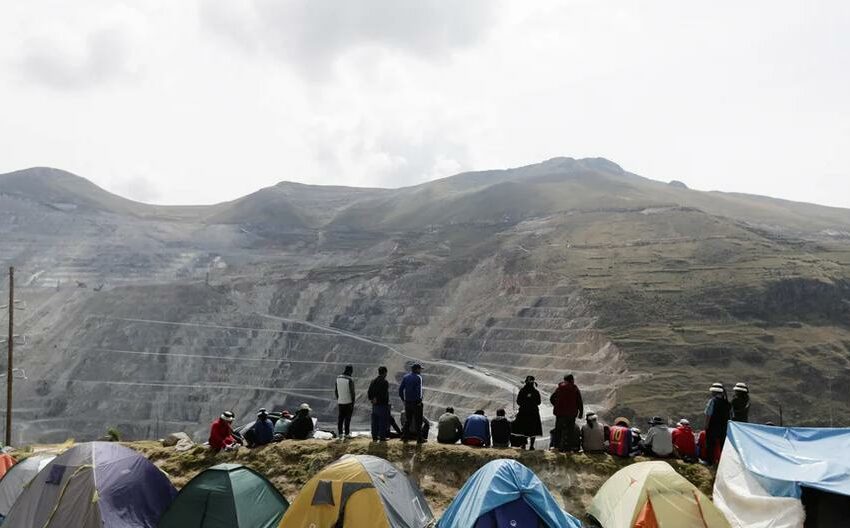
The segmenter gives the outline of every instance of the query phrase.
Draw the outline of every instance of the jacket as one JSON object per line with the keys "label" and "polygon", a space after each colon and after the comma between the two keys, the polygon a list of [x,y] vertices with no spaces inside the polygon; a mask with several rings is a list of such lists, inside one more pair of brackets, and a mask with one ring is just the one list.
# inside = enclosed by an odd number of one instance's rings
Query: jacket
{"label": "jacket", "polygon": [[449,413],[444,413],[439,417],[438,422],[437,441],[440,443],[446,443],[453,444],[459,441],[463,435],[463,426],[457,415]]}
{"label": "jacket", "polygon": [[273,432],[275,434],[280,434],[285,436],[292,422],[291,418],[280,417],[275,424]]}
{"label": "jacket", "polygon": [[586,423],[582,425],[581,430],[582,448],[584,452],[595,453],[603,452],[605,449],[604,440],[605,442],[604,426],[598,423],[597,423],[592,427]]}
{"label": "jacket", "polygon": [[267,418],[263,420],[258,418],[251,426],[248,430],[253,431],[254,438],[253,438],[255,445],[264,445],[272,442],[274,430],[274,426],[270,419]]}
{"label": "jacket", "polygon": [[288,429],[286,437],[291,439],[302,440],[312,437],[314,427],[312,419],[307,411],[299,410],[292,421]]}
{"label": "jacket", "polygon": [[353,404],[355,400],[355,388],[353,378],[345,374],[341,374],[336,378],[335,389],[335,396],[339,405],[344,405]]}
{"label": "jacket", "polygon": [[464,423],[463,436],[463,443],[467,444],[470,440],[469,444],[484,447],[489,447],[490,443],[490,430],[489,421],[486,416],[478,414],[473,414],[468,417]]}
{"label": "jacket", "polygon": [[495,446],[506,447],[510,447],[511,429],[511,423],[505,416],[496,416],[490,423],[492,444]]}
{"label": "jacket", "polygon": [[578,387],[573,383],[562,381],[550,398],[550,402],[554,407],[553,412],[556,417],[581,418],[583,415],[583,403],[581,393]]}
{"label": "jacket", "polygon": [[230,423],[220,418],[218,418],[212,423],[210,431],[209,442],[210,447],[215,451],[219,451],[235,443],[235,439],[232,435],[232,429]]}
{"label": "jacket", "polygon": [[423,384],[421,375],[411,372],[404,376],[400,385],[399,386],[399,396],[404,402],[411,403],[421,402],[423,399]]}
{"label": "jacket", "polygon": [[652,454],[662,457],[666,457],[672,455],[673,451],[672,435],[670,429],[665,425],[654,425],[650,427],[644,440],[644,445],[646,449],[651,451]]}
{"label": "jacket", "polygon": [[706,405],[705,414],[707,418],[707,428],[724,438],[731,411],[731,406],[728,400],[722,396],[718,395],[710,398]]}
{"label": "jacket", "polygon": [[378,376],[371,382],[367,392],[368,399],[375,405],[389,405],[389,384],[385,377]]}
{"label": "jacket", "polygon": [[673,444],[681,457],[686,457],[691,458],[696,457],[696,446],[695,437],[693,429],[689,426],[680,425],[671,432]]}
{"label": "jacket", "polygon": [[748,422],[748,415],[750,404],[749,394],[746,393],[736,392],[733,397],[730,403],[731,405],[731,420],[739,422]]}

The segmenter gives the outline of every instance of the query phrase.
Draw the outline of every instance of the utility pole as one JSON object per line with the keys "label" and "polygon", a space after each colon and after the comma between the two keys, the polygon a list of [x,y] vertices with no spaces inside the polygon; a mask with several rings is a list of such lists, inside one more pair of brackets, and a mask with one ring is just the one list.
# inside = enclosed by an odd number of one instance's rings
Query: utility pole
{"label": "utility pole", "polygon": [[14,313],[15,309],[14,296],[14,267],[9,267],[9,295],[8,312],[9,316],[8,329],[8,339],[7,378],[7,403],[5,433],[5,446],[11,445],[12,427],[12,404],[13,382],[13,362],[14,340]]}

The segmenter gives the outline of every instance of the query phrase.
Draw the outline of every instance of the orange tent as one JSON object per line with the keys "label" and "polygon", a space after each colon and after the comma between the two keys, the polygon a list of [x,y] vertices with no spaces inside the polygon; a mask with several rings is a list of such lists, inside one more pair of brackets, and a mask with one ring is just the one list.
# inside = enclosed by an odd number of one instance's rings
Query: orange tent
{"label": "orange tent", "polygon": [[3,452],[0,456],[0,478],[2,478],[11,467],[16,463],[15,459]]}

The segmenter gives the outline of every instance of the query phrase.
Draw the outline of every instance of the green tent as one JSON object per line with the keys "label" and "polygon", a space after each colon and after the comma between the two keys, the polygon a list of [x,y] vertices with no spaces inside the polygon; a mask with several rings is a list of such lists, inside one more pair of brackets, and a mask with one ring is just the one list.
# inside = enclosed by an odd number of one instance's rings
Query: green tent
{"label": "green tent", "polygon": [[289,505],[287,501],[266,478],[249,468],[236,464],[221,464],[205,470],[186,484],[159,522],[159,528],[277,528],[280,520]]}

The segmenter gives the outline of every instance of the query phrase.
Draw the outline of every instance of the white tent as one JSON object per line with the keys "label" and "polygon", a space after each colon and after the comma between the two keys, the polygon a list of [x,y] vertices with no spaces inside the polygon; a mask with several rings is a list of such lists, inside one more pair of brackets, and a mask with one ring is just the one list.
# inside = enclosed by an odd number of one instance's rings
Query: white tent
{"label": "white tent", "polygon": [[56,457],[53,455],[36,455],[29,457],[13,466],[0,481],[0,519],[4,519],[17,499],[26,487],[39,472]]}
{"label": "white tent", "polygon": [[[713,497],[714,503],[725,514],[733,528],[778,528],[833,527],[833,519],[848,519],[846,496],[850,496],[850,466],[846,458],[850,448],[850,429],[814,428],[788,428],[736,423],[729,424],[727,438],[716,475]],[[807,493],[826,497],[808,511],[805,497]]]}

